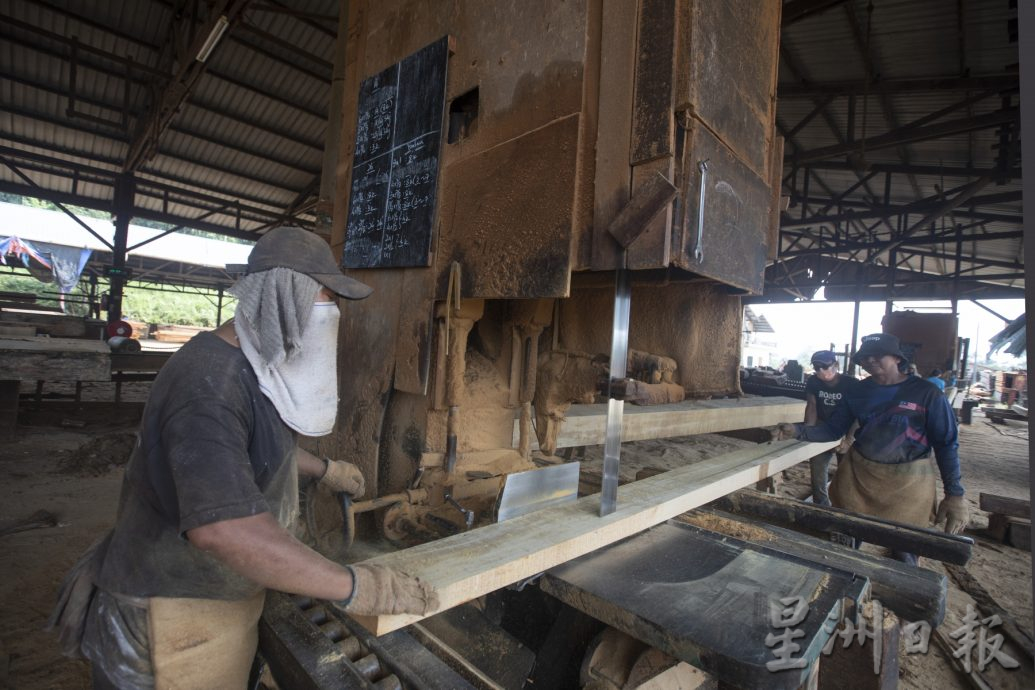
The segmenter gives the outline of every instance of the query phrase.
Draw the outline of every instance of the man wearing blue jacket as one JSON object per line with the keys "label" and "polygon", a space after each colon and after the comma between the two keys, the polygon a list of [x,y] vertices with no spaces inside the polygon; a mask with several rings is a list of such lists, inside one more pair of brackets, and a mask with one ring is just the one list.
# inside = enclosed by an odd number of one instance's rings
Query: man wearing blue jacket
{"label": "man wearing blue jacket", "polygon": [[[932,449],[944,489],[944,498],[937,506],[935,523],[945,522],[945,532],[956,534],[962,531],[968,523],[969,513],[962,484],[958,454],[958,426],[945,396],[931,382],[905,374],[908,361],[901,351],[898,338],[890,334],[878,333],[864,336],[852,360],[870,375],[855,387],[829,419],[814,426],[786,423],[780,424],[775,433],[776,438],[791,438],[819,442],[836,440],[844,435],[854,422],[858,423],[854,444],[841,462],[830,487],[830,497],[834,506],[869,515],[923,527],[929,526],[936,500],[935,465],[930,459]],[[916,564],[916,555],[896,552],[897,559]]]}

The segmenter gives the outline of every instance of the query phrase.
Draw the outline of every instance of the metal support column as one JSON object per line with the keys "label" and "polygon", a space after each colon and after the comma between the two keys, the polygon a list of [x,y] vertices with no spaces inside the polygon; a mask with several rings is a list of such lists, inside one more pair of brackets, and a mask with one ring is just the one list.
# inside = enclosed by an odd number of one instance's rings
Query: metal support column
{"label": "metal support column", "polygon": [[217,326],[222,324],[222,314],[224,291],[223,287],[219,287],[217,295],[217,315],[216,324]]}
{"label": "metal support column", "polygon": [[[860,314],[860,300],[856,299],[854,303],[853,317],[852,334],[851,338],[850,349],[855,349],[857,346]],[[856,374],[856,366],[850,360],[845,369],[850,375],[855,376]]]}
{"label": "metal support column", "polygon": [[109,290],[107,323],[114,323],[122,320],[122,299],[127,276],[126,267],[126,257],[128,241],[128,227],[132,218],[132,210],[134,206],[135,188],[135,180],[131,172],[118,177],[115,184],[114,201],[115,230],[112,254],[112,264],[109,275]]}

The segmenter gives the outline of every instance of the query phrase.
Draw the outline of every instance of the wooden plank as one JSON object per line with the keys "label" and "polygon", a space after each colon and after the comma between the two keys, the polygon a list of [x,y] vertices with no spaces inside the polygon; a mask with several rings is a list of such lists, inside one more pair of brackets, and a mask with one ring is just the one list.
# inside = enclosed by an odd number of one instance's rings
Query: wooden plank
{"label": "wooden plank", "polygon": [[[619,487],[616,512],[604,517],[599,516],[600,494],[589,496],[570,504],[543,510],[366,561],[419,576],[436,588],[443,610],[474,599],[639,532],[728,493],[761,480],[837,445],[833,442],[817,443],[783,441],[744,449]],[[355,618],[376,635],[387,633],[424,618],[416,615],[391,615]]]}
{"label": "wooden plank", "polygon": [[1002,496],[983,492],[979,494],[979,508],[990,513],[995,513],[1007,516],[1025,519],[1031,519],[1031,509],[1030,500]]}
{"label": "wooden plank", "polygon": [[110,379],[110,349],[103,341],[63,338],[13,337],[0,339],[0,379],[6,380],[93,381],[106,381]]}
{"label": "wooden plank", "polygon": [[[789,419],[801,419],[805,402],[783,397],[748,398],[708,400],[690,400],[677,403],[650,406],[624,405],[622,441],[634,441],[695,435],[774,425]],[[557,448],[597,445],[603,444],[606,427],[607,404],[574,405],[568,410],[558,438]],[[519,437],[519,420],[515,419],[513,441],[515,448]],[[533,437],[532,449],[539,448]]]}
{"label": "wooden plank", "polygon": [[26,324],[34,326],[40,331],[52,336],[69,337],[80,337],[85,336],[90,328],[98,329],[103,325],[102,321],[58,314],[22,311],[15,312],[3,310],[0,314],[0,322],[11,324]]}

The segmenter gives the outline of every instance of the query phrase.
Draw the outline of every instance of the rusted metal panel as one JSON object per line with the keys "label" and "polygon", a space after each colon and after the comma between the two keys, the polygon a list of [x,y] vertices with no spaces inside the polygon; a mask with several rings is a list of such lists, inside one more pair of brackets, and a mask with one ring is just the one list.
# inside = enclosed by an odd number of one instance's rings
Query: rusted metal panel
{"label": "rusted metal panel", "polygon": [[768,179],[769,142],[772,136],[772,112],[776,87],[773,66],[778,57],[780,0],[695,0],[692,4],[692,17],[688,29],[690,33],[689,48],[691,55],[689,61],[680,61],[690,72],[677,76],[685,82],[676,88],[678,94],[686,93],[686,103],[677,103],[678,108],[691,110],[694,116],[705,123],[760,177]]}
{"label": "rusted metal panel", "polygon": [[[751,170],[706,128],[692,119],[688,130],[682,170],[687,171],[682,189],[683,209],[680,249],[673,258],[673,263],[682,268],[756,294],[761,293],[767,252],[767,236],[769,225],[770,191],[768,184]],[[699,214],[702,176],[698,164],[707,160],[708,170],[705,188],[703,226],[698,244]],[[698,249],[703,253],[699,260],[695,255]]]}
{"label": "rusted metal panel", "polygon": [[445,299],[450,264],[455,260],[461,264],[461,295],[466,298],[539,298],[567,296],[571,263],[571,233],[579,123],[579,115],[573,115],[455,164],[444,171],[438,269],[437,298]]}
{"label": "rusted metal panel", "polygon": [[[671,236],[673,204],[670,202],[664,210],[649,220],[646,228],[628,248],[627,267],[633,269],[663,268],[669,265],[671,258]],[[659,175],[670,181],[674,181],[675,173],[674,157],[667,156],[633,167],[633,183],[634,197],[653,178]]]}
{"label": "rusted metal panel", "polygon": [[633,113],[630,164],[636,165],[674,154],[674,117],[672,97],[675,33],[676,0],[641,0],[638,21],[637,56]]}
{"label": "rusted metal panel", "polygon": [[636,60],[636,33],[637,3],[629,0],[603,0],[603,9],[601,30],[600,75],[607,75],[600,80],[594,187],[593,234],[591,265],[586,267],[598,270],[615,268],[620,247],[605,230],[631,196],[632,169],[629,162],[633,91]]}

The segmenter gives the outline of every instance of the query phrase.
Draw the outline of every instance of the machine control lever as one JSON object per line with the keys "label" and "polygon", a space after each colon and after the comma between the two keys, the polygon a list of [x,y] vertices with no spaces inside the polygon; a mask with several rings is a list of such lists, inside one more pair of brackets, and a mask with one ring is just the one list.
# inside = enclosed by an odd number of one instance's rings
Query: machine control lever
{"label": "machine control lever", "polygon": [[466,528],[471,529],[474,523],[475,515],[474,511],[469,510],[465,508],[450,495],[452,494],[445,494],[445,501],[462,513],[465,519]]}

